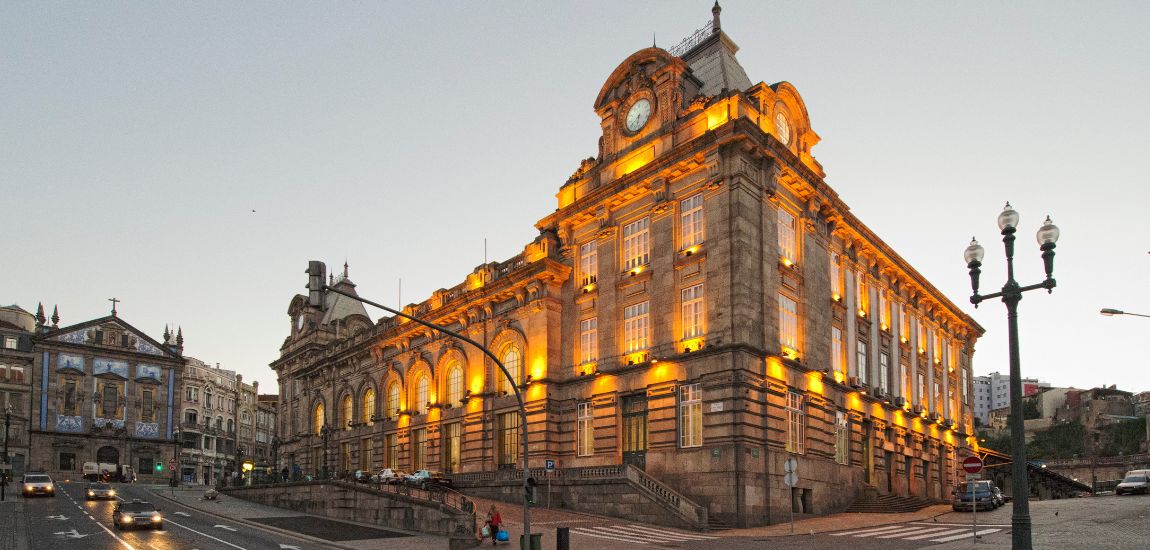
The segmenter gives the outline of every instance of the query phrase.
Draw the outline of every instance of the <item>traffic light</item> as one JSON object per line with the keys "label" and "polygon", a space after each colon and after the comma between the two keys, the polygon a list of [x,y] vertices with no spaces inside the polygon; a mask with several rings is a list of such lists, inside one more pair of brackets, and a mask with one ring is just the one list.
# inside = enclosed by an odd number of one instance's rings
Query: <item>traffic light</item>
{"label": "traffic light", "polygon": [[163,471],[163,466],[162,462],[156,462],[155,465],[155,471],[158,473]]}
{"label": "traffic light", "polygon": [[308,304],[314,307],[322,307],[323,303],[323,288],[325,284],[326,272],[326,265],[320,261],[309,261],[309,266],[306,272],[309,277],[307,287],[309,291]]}
{"label": "traffic light", "polygon": [[527,484],[524,489],[525,489],[525,499],[527,504],[534,504],[536,499],[536,490],[537,482],[534,477],[527,477]]}

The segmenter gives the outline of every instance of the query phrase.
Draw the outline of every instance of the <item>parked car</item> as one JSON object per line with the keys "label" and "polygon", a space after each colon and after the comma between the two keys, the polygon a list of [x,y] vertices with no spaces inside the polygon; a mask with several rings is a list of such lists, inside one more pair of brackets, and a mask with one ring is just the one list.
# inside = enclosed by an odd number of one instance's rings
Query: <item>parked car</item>
{"label": "parked car", "polygon": [[404,477],[405,484],[412,487],[417,487],[421,489],[427,489],[434,486],[443,487],[451,487],[452,483],[451,479],[444,476],[440,473],[422,469]]}
{"label": "parked car", "polygon": [[403,472],[389,468],[386,468],[371,477],[371,481],[375,483],[386,484],[398,484],[404,481],[406,476]]}
{"label": "parked car", "polygon": [[996,493],[997,487],[990,481],[984,480],[982,481],[971,481],[959,484],[954,488],[952,507],[953,511],[965,511],[978,510],[989,511],[998,507],[1001,496],[1001,492]]}
{"label": "parked car", "polygon": [[1116,495],[1132,494],[1139,493],[1145,494],[1150,492],[1150,470],[1132,470],[1126,474],[1122,482],[1117,485],[1115,489]]}
{"label": "parked car", "polygon": [[88,483],[86,490],[86,500],[106,499],[115,500],[116,492],[108,483]]}
{"label": "parked car", "polygon": [[163,530],[163,518],[159,510],[151,503],[136,499],[129,502],[121,502],[117,504],[112,513],[112,521],[119,530],[139,527]]}
{"label": "parked car", "polygon": [[53,480],[46,474],[36,474],[28,473],[23,476],[22,483],[22,493],[24,497],[39,495],[55,497],[55,488]]}

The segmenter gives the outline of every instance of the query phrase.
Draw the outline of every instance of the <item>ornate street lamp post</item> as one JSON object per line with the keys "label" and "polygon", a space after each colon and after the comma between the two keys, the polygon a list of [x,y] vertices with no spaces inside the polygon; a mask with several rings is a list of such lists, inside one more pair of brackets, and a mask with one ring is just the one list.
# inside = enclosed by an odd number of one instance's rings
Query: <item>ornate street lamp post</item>
{"label": "ornate street lamp post", "polygon": [[3,460],[3,464],[7,467],[2,471],[0,471],[0,502],[6,499],[5,493],[8,480],[10,476],[10,462],[8,446],[9,442],[9,437],[10,421],[12,409],[11,403],[8,403],[5,409]]}
{"label": "ornate street lamp post", "polygon": [[1008,202],[998,218],[998,225],[1003,237],[1007,263],[1007,280],[1000,292],[984,295],[978,293],[981,262],[984,256],[984,250],[974,238],[963,254],[969,269],[973,293],[969,301],[976,306],[987,299],[1000,298],[1006,304],[1008,315],[1009,356],[1010,366],[1010,398],[1011,414],[1010,418],[1012,466],[1012,550],[1032,550],[1031,520],[1029,510],[1029,488],[1025,444],[1017,317],[1017,307],[1023,292],[1038,289],[1046,289],[1050,293],[1057,284],[1052,276],[1055,245],[1060,232],[1048,216],[1036,235],[1042,254],[1046,277],[1041,283],[1022,287],[1015,281],[1013,264],[1015,232],[1020,217]]}

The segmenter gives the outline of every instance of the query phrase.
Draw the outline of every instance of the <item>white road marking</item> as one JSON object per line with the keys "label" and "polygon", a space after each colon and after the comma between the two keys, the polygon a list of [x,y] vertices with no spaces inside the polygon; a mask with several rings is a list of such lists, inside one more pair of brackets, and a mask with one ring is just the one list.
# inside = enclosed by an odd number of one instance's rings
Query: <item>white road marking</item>
{"label": "white road marking", "polygon": [[218,524],[213,526],[213,527],[227,530],[233,532],[234,532],[238,530],[234,528],[226,525],[220,525]]}
{"label": "white road marking", "polygon": [[177,511],[173,513],[176,515],[178,515],[184,517],[190,517],[190,514],[189,514],[185,512]]}
{"label": "white road marking", "polygon": [[[912,522],[910,523],[916,525],[937,526],[960,527],[969,527],[972,525],[968,523],[949,523],[927,522]],[[996,527],[1005,528],[1013,526],[1009,524],[982,524],[983,527]]]}
{"label": "white road marking", "polygon": [[850,535],[857,536],[865,534],[878,534],[887,531],[896,530],[905,527],[902,525],[888,525],[886,526],[867,528],[859,530],[831,533],[831,536],[843,536]]}
{"label": "white road marking", "polygon": [[950,528],[949,530],[941,532],[936,532],[928,534],[905,537],[904,540],[919,540],[931,538],[940,536],[951,535],[964,531],[963,529]]}
{"label": "white road marking", "polygon": [[[94,518],[92,519],[95,523],[110,536],[119,542],[128,550],[137,550],[123,539],[118,536],[105,526]],[[75,504],[75,500],[64,489],[63,493]]]}
{"label": "white road marking", "polygon": [[879,539],[894,538],[899,538],[910,535],[919,535],[929,533],[934,533],[936,536],[941,535],[940,531],[946,531],[951,528],[945,527],[937,527],[933,528],[917,527],[910,530],[899,531],[894,534],[885,534],[875,537]]}
{"label": "white road marking", "polygon": [[54,516],[47,516],[47,519],[52,519],[64,521],[64,520],[68,520],[69,518],[63,515],[56,515]]}
{"label": "white road marking", "polygon": [[[650,541],[634,538],[599,534],[593,531],[585,531],[572,529],[571,532],[579,535],[593,537],[625,542],[629,542],[637,544],[648,544]],[[585,528],[576,528],[580,530]]]}
{"label": "white road marking", "polygon": [[79,534],[77,530],[74,527],[71,531],[57,532],[53,533],[56,535],[61,535],[65,536],[69,538],[76,538],[76,539],[85,537],[91,535],[87,534]]}
{"label": "white road marking", "polygon": [[980,536],[997,532],[1002,529],[995,528],[993,529],[986,529],[977,531],[977,533],[973,533],[969,531],[958,535],[931,539],[932,542],[948,542],[962,539],[974,536]]}
{"label": "white road marking", "polygon": [[644,533],[650,533],[657,536],[666,536],[689,540],[708,540],[718,538],[714,536],[701,535],[689,533],[651,528],[643,525],[631,524],[628,527],[633,531]]}
{"label": "white road marking", "polygon": [[222,543],[237,549],[238,550],[248,550],[244,548],[224,540],[191,528],[180,524],[170,520],[166,522],[189,531],[193,532]]}
{"label": "white road marking", "polygon": [[300,550],[302,549],[298,546],[288,545],[280,543],[279,548],[282,550]]}

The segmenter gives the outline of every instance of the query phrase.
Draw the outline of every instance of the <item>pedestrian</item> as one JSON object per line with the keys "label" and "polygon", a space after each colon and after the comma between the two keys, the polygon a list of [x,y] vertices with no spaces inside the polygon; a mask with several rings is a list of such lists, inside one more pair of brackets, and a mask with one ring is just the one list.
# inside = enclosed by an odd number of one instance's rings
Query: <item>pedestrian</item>
{"label": "pedestrian", "polygon": [[502,522],[501,517],[495,505],[492,504],[487,515],[486,524],[489,530],[492,541],[492,545],[496,545],[498,534],[501,529]]}

